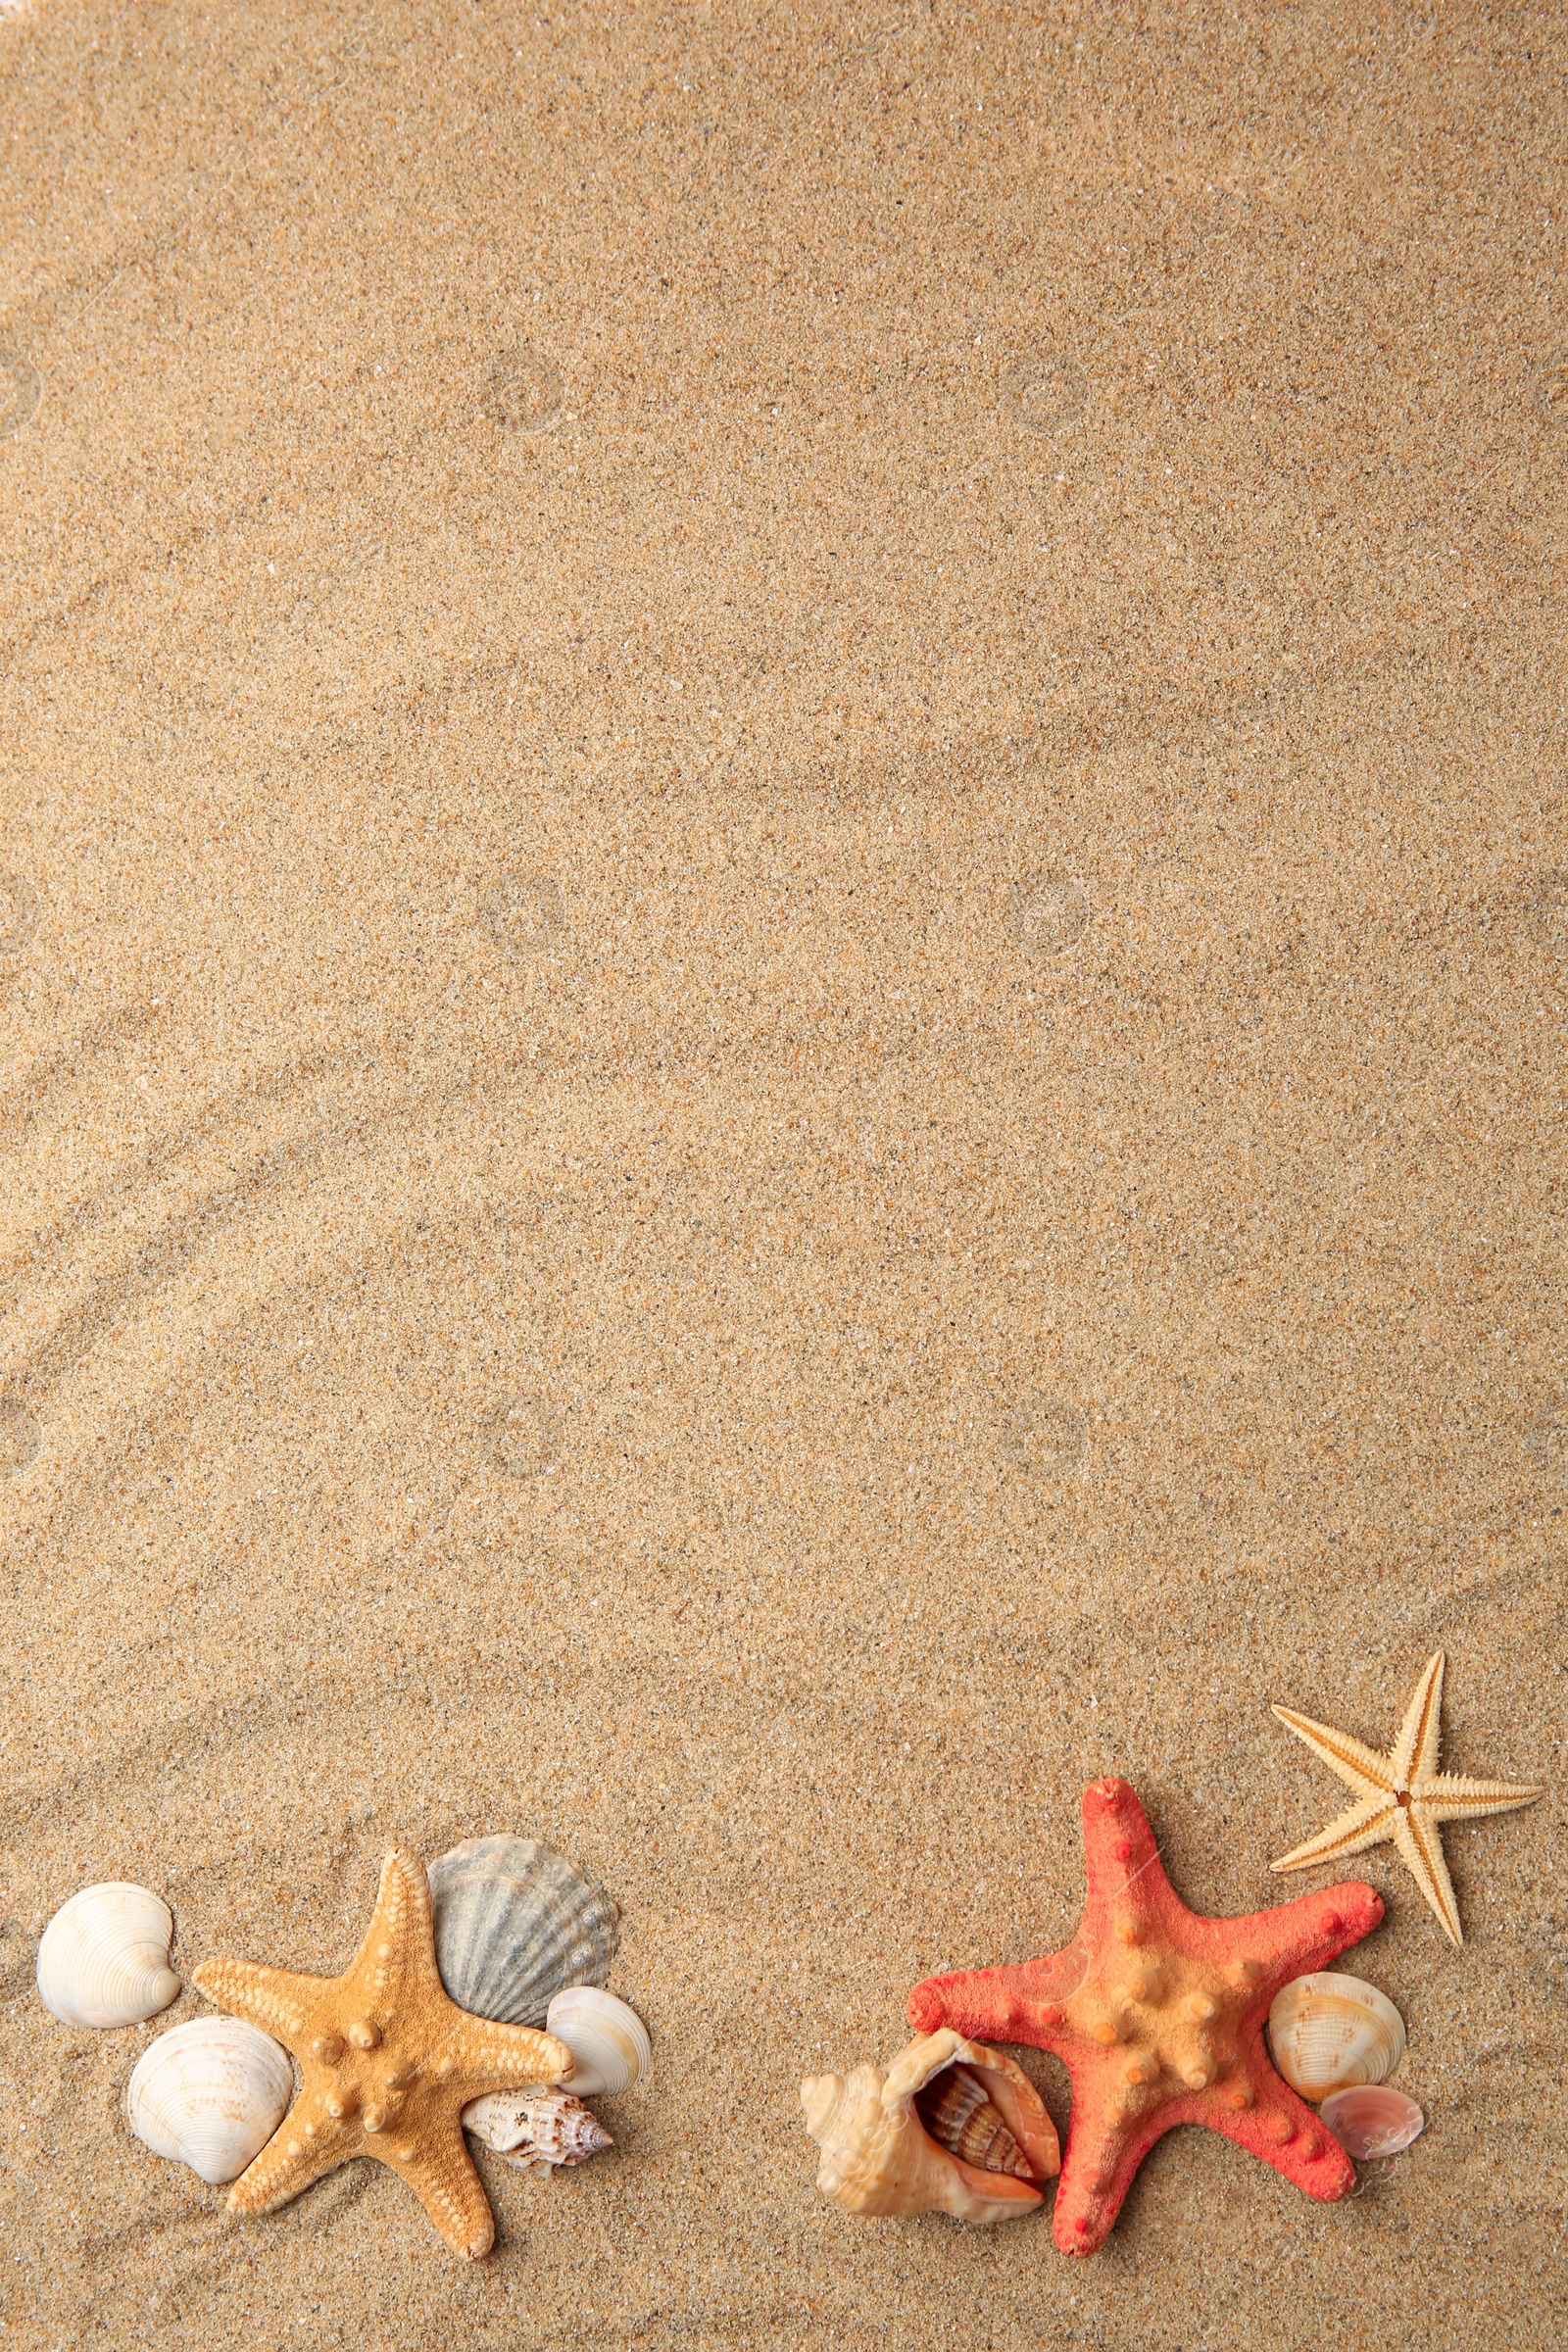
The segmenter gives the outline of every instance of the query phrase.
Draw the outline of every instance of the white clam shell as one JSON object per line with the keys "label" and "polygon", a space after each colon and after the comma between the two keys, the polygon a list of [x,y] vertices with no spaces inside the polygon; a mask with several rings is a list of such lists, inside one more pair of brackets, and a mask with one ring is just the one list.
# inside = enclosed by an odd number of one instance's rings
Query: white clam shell
{"label": "white clam shell", "polygon": [[168,1905],[148,1889],[128,1883],[105,1883],[80,1889],[54,1915],[40,1942],[36,1969],[37,1989],[44,2006],[63,2024],[110,2029],[140,2023],[169,2007],[182,1987],[168,1963],[174,1923]]}
{"label": "white clam shell", "polygon": [[127,2085],[125,2108],[130,2131],[159,2156],[184,2163],[210,2185],[230,2182],[243,2172],[275,2132],[294,2095],[294,2076],[287,2052],[256,2028],[231,2016],[199,2017],[163,2034],[141,2055]]}
{"label": "white clam shell", "polygon": [[595,1986],[577,1985],[559,1992],[548,2005],[547,2031],[564,2042],[572,2051],[576,2066],[567,2085],[574,2095],[616,2095],[630,2088],[647,2073],[652,2061],[651,2041],[646,2027],[633,2009],[615,1995]]}
{"label": "white clam shell", "polygon": [[1292,1981],[1276,1994],[1269,2013],[1269,2036],[1277,2072],[1304,2098],[1317,2103],[1338,2089],[1355,2085],[1383,2083],[1398,2065],[1405,2051],[1405,2030],[1398,2012],[1383,1992],[1356,1977],[1319,1971]]}

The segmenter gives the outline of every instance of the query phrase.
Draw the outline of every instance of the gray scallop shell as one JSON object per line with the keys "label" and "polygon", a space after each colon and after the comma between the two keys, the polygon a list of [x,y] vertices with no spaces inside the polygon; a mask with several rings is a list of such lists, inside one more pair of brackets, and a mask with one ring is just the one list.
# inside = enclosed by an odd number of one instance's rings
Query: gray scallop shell
{"label": "gray scallop shell", "polygon": [[429,1865],[437,1962],[449,1996],[471,2015],[543,2030],[551,1998],[564,1986],[605,1985],[618,1942],[617,1908],[608,1892],[549,1846],[522,1837],[496,1835],[464,1841]]}

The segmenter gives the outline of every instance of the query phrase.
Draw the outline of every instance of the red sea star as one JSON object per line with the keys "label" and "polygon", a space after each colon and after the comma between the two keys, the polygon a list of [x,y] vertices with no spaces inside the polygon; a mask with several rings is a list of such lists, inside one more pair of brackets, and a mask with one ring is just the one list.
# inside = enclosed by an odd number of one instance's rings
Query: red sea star
{"label": "red sea star", "polygon": [[1127,1783],[1109,1778],[1091,1785],[1082,1799],[1088,1898],[1077,1936],[1059,1951],[1020,1965],[927,1979],[908,1997],[909,2018],[925,2034],[948,2024],[971,2039],[1033,2044],[1062,2059],[1072,2079],[1070,2132],[1054,2207],[1054,2240],[1066,2254],[1089,2255],[1104,2241],[1145,2153],[1163,2132],[1184,2122],[1214,2128],[1271,2165],[1314,2198],[1332,2202],[1353,2185],[1354,2167],[1315,2115],[1280,2079],[1266,2055],[1261,2032],[1274,1994],[1287,1981],[1325,1967],[1382,1921],[1384,1903],[1371,1886],[1353,1881],[1245,1918],[1209,1919],[1189,1911],[1169,1885],[1139,1798]]}

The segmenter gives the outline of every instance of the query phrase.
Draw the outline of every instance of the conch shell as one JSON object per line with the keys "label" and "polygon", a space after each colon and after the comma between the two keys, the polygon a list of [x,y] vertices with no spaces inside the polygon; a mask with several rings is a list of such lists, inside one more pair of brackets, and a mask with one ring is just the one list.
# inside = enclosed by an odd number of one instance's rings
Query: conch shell
{"label": "conch shell", "polygon": [[465,2129],[505,2157],[509,2164],[526,2173],[549,2176],[555,2168],[576,2165],[614,2144],[610,2132],[578,2098],[566,2091],[547,2085],[485,2095],[464,2107],[462,2118]]}
{"label": "conch shell", "polygon": [[1405,2031],[1398,2011],[1379,1989],[1355,1977],[1333,1972],[1317,1972],[1291,1981],[1276,1994],[1269,2012],[1269,2038],[1277,2071],[1299,2095],[1316,2104],[1338,2089],[1362,2084],[1382,2084],[1398,2065],[1405,2051]]}
{"label": "conch shell", "polygon": [[[807,2080],[801,2089],[808,2131],[823,2151],[816,2183],[824,2195],[850,2212],[873,2217],[936,2211],[984,2225],[1031,2211],[1043,2202],[1039,2182],[1059,2172],[1059,2149],[1055,2131],[1033,2085],[1016,2063],[996,2049],[967,2041],[950,2027],[911,2042],[884,2073],[870,2064],[859,2065],[847,2079],[830,2075]],[[960,2069],[970,2082],[955,2095],[927,2089],[949,2069]],[[970,2158],[933,2137],[922,2119],[922,2107],[942,2131],[954,2130]],[[990,2155],[991,2167],[971,2160],[981,2150]],[[969,2095],[975,2086],[985,2094],[978,2102]]]}

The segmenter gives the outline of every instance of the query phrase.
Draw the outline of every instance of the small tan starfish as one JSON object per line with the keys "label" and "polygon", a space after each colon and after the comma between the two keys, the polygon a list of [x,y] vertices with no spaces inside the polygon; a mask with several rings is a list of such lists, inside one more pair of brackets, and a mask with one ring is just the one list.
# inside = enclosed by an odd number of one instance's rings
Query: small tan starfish
{"label": "small tan starfish", "polygon": [[1278,1873],[1344,1858],[1392,1838],[1453,1944],[1463,1942],[1456,1899],[1446,1867],[1440,1833],[1442,1823],[1512,1810],[1537,1800],[1540,1788],[1475,1780],[1437,1773],[1445,1653],[1439,1651],[1427,1662],[1391,1752],[1380,1756],[1354,1739],[1277,1705],[1271,1711],[1356,1793],[1356,1801],[1313,1838],[1270,1865]]}
{"label": "small tan starfish", "polygon": [[465,2145],[460,2112],[470,2101],[494,2091],[566,2080],[573,2071],[572,2053],[561,2039],[532,2030],[474,2018],[452,2002],[442,1985],[435,1956],[428,1879],[418,1858],[394,1847],[383,1862],[375,1909],[360,1950],[346,1973],[330,1981],[223,1958],[202,1963],[191,1980],[209,1998],[287,2044],[299,2064],[304,2082],[282,2125],[229,2190],[229,2210],[254,2215],[285,2202],[351,2157],[376,2156],[410,2183],[448,2244],[470,2259],[489,2251],[495,2229],[485,2191]]}

